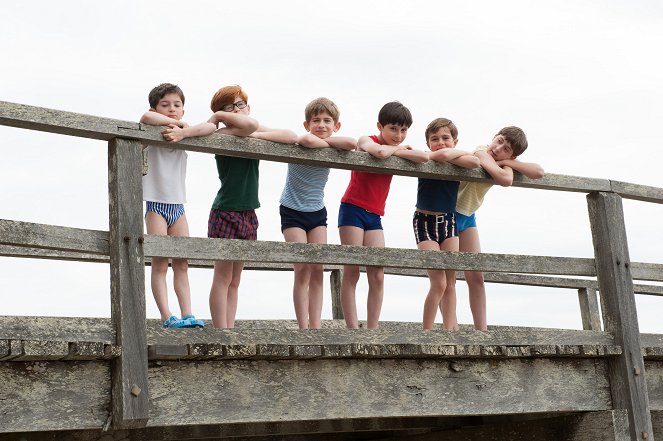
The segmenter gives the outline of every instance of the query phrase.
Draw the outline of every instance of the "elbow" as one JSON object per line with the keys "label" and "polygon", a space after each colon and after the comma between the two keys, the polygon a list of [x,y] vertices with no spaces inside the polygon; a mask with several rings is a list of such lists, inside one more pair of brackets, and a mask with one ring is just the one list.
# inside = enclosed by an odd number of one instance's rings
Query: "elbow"
{"label": "elbow", "polygon": [[513,179],[505,178],[499,178],[501,179],[496,179],[497,184],[503,187],[508,187],[512,185],[513,181]]}
{"label": "elbow", "polygon": [[390,152],[383,148],[378,148],[371,154],[375,157],[379,159],[385,159],[389,157],[390,156]]}
{"label": "elbow", "polygon": [[545,176],[545,172],[543,168],[538,168],[533,174],[529,176],[532,179],[540,179],[544,177]]}
{"label": "elbow", "polygon": [[300,137],[296,140],[296,144],[297,144],[303,147],[314,148],[315,144],[315,139],[312,139],[316,136],[315,135],[305,134]]}
{"label": "elbow", "polygon": [[284,141],[282,142],[289,144],[296,144],[298,139],[297,135],[293,132],[291,131],[287,131],[284,135]]}

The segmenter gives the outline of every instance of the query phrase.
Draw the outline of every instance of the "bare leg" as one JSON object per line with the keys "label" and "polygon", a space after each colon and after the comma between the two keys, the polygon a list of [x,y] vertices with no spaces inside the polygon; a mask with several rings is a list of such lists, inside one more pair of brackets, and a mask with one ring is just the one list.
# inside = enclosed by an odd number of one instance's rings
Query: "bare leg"
{"label": "bare leg", "polygon": [[[300,329],[308,329],[309,325],[308,315],[309,303],[309,288],[310,272],[307,264],[294,264],[293,302],[298,325]],[[303,243],[307,242],[306,232],[300,228],[293,227],[283,230],[284,239],[288,242]]]}
{"label": "bare leg", "polygon": [[[151,272],[151,289],[160,313],[161,321],[165,321],[172,315],[169,307],[166,277],[168,266],[168,258],[162,258],[156,257],[152,259]],[[167,235],[167,222],[163,217],[149,210],[146,214],[146,225],[147,233],[151,235]]]}
{"label": "bare leg", "polygon": [[227,328],[234,328],[236,314],[238,302],[238,291],[241,279],[242,270],[245,262],[237,261],[233,262],[232,273],[232,278],[228,288],[227,301]]}
{"label": "bare leg", "polygon": [[233,262],[223,261],[214,261],[214,272],[209,301],[212,320],[214,328],[228,328],[227,317],[228,291],[232,279],[233,267]]}
{"label": "bare leg", "polygon": [[[188,263],[186,259],[172,259],[172,267],[174,276],[173,280],[174,288],[180,308],[182,317],[192,314],[190,288],[188,276]],[[181,215],[175,223],[168,228],[168,236],[178,236],[189,237],[189,230],[187,220],[185,215]]]}
{"label": "bare leg", "polygon": [[[319,264],[309,264],[308,307],[308,312],[309,328],[314,329],[319,329],[321,325],[321,318],[323,302],[323,277],[324,279],[323,265]],[[307,243],[323,244],[327,244],[327,228],[324,226],[319,226],[308,232],[307,239]]]}
{"label": "bare leg", "polygon": [[[367,329],[377,329],[383,300],[384,290],[384,271],[383,267],[366,267],[367,276],[369,289],[368,288],[367,309]],[[384,248],[385,243],[384,238],[384,232],[381,230],[370,230],[365,232],[363,245],[370,247],[379,247]]]}
{"label": "bare leg", "polygon": [[[486,294],[483,273],[476,271],[465,271],[465,278],[468,285],[470,306],[473,316],[474,326],[476,330],[487,331],[486,298]],[[467,252],[480,253],[481,251],[478,228],[472,227],[460,232],[460,243],[459,247],[460,251]]]}
{"label": "bare leg", "polygon": [[[358,323],[355,293],[356,295],[356,287],[359,277],[359,266],[345,265],[341,285],[341,304],[347,327],[350,329],[358,329]],[[339,228],[340,241],[344,245],[363,245],[364,239],[364,230],[360,228],[352,226],[343,226]]]}

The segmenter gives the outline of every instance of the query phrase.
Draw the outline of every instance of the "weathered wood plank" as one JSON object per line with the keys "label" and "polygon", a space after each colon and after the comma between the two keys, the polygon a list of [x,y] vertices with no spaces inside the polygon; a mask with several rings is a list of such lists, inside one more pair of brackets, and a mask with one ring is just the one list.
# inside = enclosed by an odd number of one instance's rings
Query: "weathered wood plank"
{"label": "weathered wood plank", "polygon": [[621,200],[618,195],[605,193],[591,193],[587,197],[601,299],[604,329],[614,334],[617,345],[622,346],[624,352],[610,361],[610,380],[614,409],[627,409],[629,418],[629,434],[633,440],[638,439],[642,433],[648,433],[653,438],[644,362],[641,351],[638,321],[630,269],[630,262]]}
{"label": "weathered wood plank", "polygon": [[464,441],[471,440],[494,441],[594,441],[627,441],[631,440],[626,428],[628,424],[626,411],[616,411],[588,412],[583,414],[551,418],[544,418],[511,423],[489,424],[473,427],[467,427],[460,429],[436,432],[414,436],[387,438],[391,441],[436,441],[442,439],[446,441]]}
{"label": "weathered wood plank", "polygon": [[[479,181],[491,181],[487,174],[480,170],[468,170],[448,164],[433,163],[417,164],[396,157],[380,160],[362,152],[340,152],[329,149],[309,149],[250,138],[240,138],[215,134],[205,137],[189,138],[177,144],[168,144],[162,139],[161,128],[142,124],[31,106],[7,102],[0,102],[0,124],[9,126],[41,131],[106,140],[120,136],[136,140],[145,141],[155,145],[167,145],[172,148],[180,148],[194,151],[283,162],[302,163],[328,167],[390,173],[399,175],[424,177],[442,179],[455,179]],[[599,179],[550,174],[539,180],[531,180],[519,174],[515,175],[513,186],[578,192],[601,191],[610,191],[610,181],[606,179]]]}
{"label": "weathered wood plank", "polygon": [[632,262],[630,267],[633,279],[652,281],[663,281],[663,264]]}
{"label": "weathered wood plank", "polygon": [[149,256],[172,257],[188,259],[221,260],[239,260],[249,262],[274,262],[367,265],[406,268],[423,268],[492,271],[522,273],[579,275],[590,276],[595,275],[595,267],[593,259],[500,254],[421,251],[414,249],[388,248],[375,248],[358,246],[305,244],[268,241],[249,242],[240,240],[146,235],[145,240],[145,254]]}
{"label": "weathered wood plank", "polygon": [[121,355],[113,361],[112,384],[113,427],[118,428],[143,427],[147,421],[149,413],[149,398],[147,374],[145,282],[142,244],[143,239],[142,200],[142,147],[139,142],[117,139],[109,142],[108,155],[110,235],[111,305],[111,317],[116,329],[117,345],[121,347]]}
{"label": "weathered wood plank", "polygon": [[663,411],[663,359],[648,360],[645,361],[645,367],[647,375],[646,380],[648,391],[650,410]]}
{"label": "weathered wood plank", "polygon": [[29,247],[57,249],[63,251],[72,251],[93,254],[109,254],[109,241],[108,232],[65,227],[0,219],[0,244]]}
{"label": "weathered wood plank", "polygon": [[478,332],[471,330],[463,330],[455,332],[441,330],[423,331],[420,324],[416,324],[412,327],[399,327],[371,330],[323,329],[314,332],[291,329],[258,329],[242,328],[239,321],[237,329],[216,329],[212,328],[171,330],[161,328],[157,326],[149,326],[147,332],[148,345],[183,345],[201,343],[211,344],[238,345],[260,344],[267,345],[330,345],[363,344],[385,345],[430,344],[458,346],[510,346],[563,345],[597,345],[610,346],[615,345],[614,337],[610,333],[598,331],[589,331],[525,328],[491,329],[485,332]]}
{"label": "weathered wood plank", "polygon": [[108,409],[110,402],[110,370],[106,362],[83,362],[41,361],[39,362],[0,362],[0,433],[26,431],[77,429],[99,429],[109,417]]}
{"label": "weathered wood plank", "polygon": [[623,198],[655,203],[663,203],[663,188],[654,187],[611,180],[610,183],[612,192],[616,193]]}
{"label": "weathered wood plank", "polygon": [[343,269],[336,269],[331,271],[330,276],[330,285],[332,308],[332,318],[335,320],[340,320],[344,319],[344,316],[340,300],[340,296],[342,279]]}
{"label": "weathered wood plank", "polygon": [[[393,416],[439,416],[529,412],[546,412],[582,410],[604,410],[610,408],[610,394],[605,365],[591,360],[557,360],[534,359],[526,361],[518,360],[452,362],[435,360],[362,360],[258,361],[197,362],[181,363],[164,361],[158,369],[150,369],[150,386],[152,393],[152,411],[149,426],[170,425],[175,420],[180,424],[206,424],[297,420],[320,420],[336,418],[379,418]],[[386,401],[374,397],[392,397]]]}
{"label": "weathered wood plank", "polygon": [[583,326],[583,329],[588,330],[601,330],[601,320],[596,289],[592,288],[580,288],[578,291],[578,295],[580,307]]}
{"label": "weathered wood plank", "polygon": [[115,331],[109,318],[65,317],[42,317],[10,316],[0,316],[0,339],[31,340],[91,341],[110,344],[116,342]]}

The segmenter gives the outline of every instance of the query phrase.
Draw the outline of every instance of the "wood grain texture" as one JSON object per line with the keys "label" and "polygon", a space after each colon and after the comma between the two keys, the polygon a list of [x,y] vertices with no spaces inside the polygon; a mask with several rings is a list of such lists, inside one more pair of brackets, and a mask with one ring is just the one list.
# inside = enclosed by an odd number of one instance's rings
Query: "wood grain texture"
{"label": "wood grain texture", "polygon": [[175,420],[180,424],[210,424],[270,421],[342,419],[347,418],[379,418],[393,416],[440,416],[609,409],[611,402],[605,364],[590,360],[550,360],[546,359],[489,361],[481,360],[447,361],[431,360],[335,360],[256,361],[162,362],[158,368],[150,369],[150,386],[152,393],[152,410],[149,426],[171,425]]}
{"label": "wood grain texture", "polygon": [[623,352],[610,363],[610,380],[614,409],[627,409],[629,418],[629,432],[632,439],[637,439],[644,432],[650,433],[653,439],[644,362],[640,345],[640,337],[627,242],[621,198],[617,194],[601,193],[591,193],[587,197],[592,235],[596,259],[597,275],[600,289],[603,324],[606,331],[614,334],[616,344],[623,348]]}
{"label": "wood grain texture", "polygon": [[[103,140],[109,140],[118,136],[141,141],[146,141],[154,145],[167,145],[172,148],[281,162],[303,163],[334,168],[359,170],[438,179],[455,179],[487,182],[491,180],[486,173],[480,170],[468,170],[448,164],[433,163],[415,164],[401,158],[393,157],[383,160],[376,159],[367,154],[358,152],[341,152],[331,149],[308,149],[293,145],[280,144],[262,140],[214,134],[206,137],[189,138],[179,143],[171,144],[164,141],[161,134],[161,127],[150,126],[134,122],[124,121],[13,103],[0,101],[0,124],[8,126]],[[532,180],[516,173],[513,185],[523,187],[578,192],[601,191],[611,191],[610,180],[550,174],[539,180]],[[629,194],[637,192],[633,183]]]}
{"label": "wood grain texture", "polygon": [[[110,232],[111,317],[116,329],[117,345],[121,347],[121,355],[112,361],[112,389],[113,427],[118,428],[144,427],[149,415],[149,394],[147,376],[145,281],[145,269],[142,245],[143,237],[142,200],[142,146],[139,142],[117,139],[109,142],[108,155]],[[131,393],[132,390],[140,390],[140,394]]]}
{"label": "wood grain texture", "polygon": [[221,260],[236,260],[250,262],[308,263],[366,265],[405,268],[423,268],[491,271],[542,274],[558,274],[591,276],[595,275],[595,267],[593,259],[501,254],[487,254],[425,251],[414,249],[390,248],[375,248],[360,246],[307,244],[266,241],[248,241],[228,239],[214,239],[191,237],[179,237],[146,235],[145,240],[145,254],[149,256],[172,257],[188,259]]}

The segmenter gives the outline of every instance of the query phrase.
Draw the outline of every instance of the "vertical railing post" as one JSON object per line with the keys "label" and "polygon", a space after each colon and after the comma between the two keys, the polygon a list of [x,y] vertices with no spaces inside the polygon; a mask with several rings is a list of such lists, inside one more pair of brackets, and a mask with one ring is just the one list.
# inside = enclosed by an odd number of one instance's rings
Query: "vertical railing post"
{"label": "vertical railing post", "polygon": [[601,331],[601,321],[596,290],[592,287],[578,288],[578,296],[580,308],[583,327],[584,330],[594,330]]}
{"label": "vertical railing post", "polygon": [[343,320],[344,317],[340,300],[340,295],[343,269],[335,269],[330,271],[331,298],[332,296],[332,318],[335,320]]}
{"label": "vertical railing post", "polygon": [[111,318],[115,327],[117,344],[121,347],[121,355],[112,362],[112,411],[113,427],[118,428],[144,427],[148,419],[149,394],[148,390],[146,321],[143,240],[142,201],[142,147],[140,142],[121,139],[114,139],[109,142],[108,152],[110,240],[111,304]]}
{"label": "vertical railing post", "polygon": [[621,355],[611,358],[609,369],[611,390],[614,409],[624,409],[628,410],[629,433],[632,440],[654,440],[640,339],[635,299],[621,198],[616,193],[592,192],[587,197],[603,318],[605,331],[613,333],[616,343],[623,348]]}

